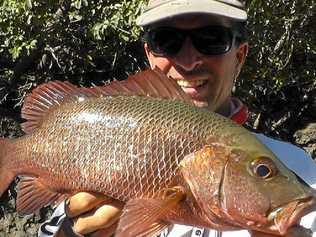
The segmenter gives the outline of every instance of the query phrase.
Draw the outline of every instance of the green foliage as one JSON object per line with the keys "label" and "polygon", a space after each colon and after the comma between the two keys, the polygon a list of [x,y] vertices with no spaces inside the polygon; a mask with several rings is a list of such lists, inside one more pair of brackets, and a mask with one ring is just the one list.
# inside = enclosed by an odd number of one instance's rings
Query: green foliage
{"label": "green foliage", "polygon": [[315,0],[308,0],[304,1],[298,0],[285,1],[279,0],[251,0],[247,2],[249,17],[249,41],[250,49],[247,61],[237,87],[238,89],[236,94],[247,102],[254,114],[250,125],[260,130],[284,138],[282,139],[291,140],[293,134],[297,128],[310,120],[314,120],[316,115],[311,113],[311,107],[316,103],[315,99],[316,91],[316,18],[316,5]]}
{"label": "green foliage", "polygon": [[[316,53],[316,42],[315,13],[316,8],[314,0],[302,1],[297,0],[287,1],[273,1],[253,0],[249,2],[250,42],[251,50],[250,57],[255,59],[255,63],[250,64],[258,69],[254,75],[262,80],[268,80],[277,87],[281,86],[289,79],[302,80],[315,78],[315,66],[310,59],[302,61],[304,57],[313,57]],[[297,70],[298,68],[304,66],[304,70]]]}
{"label": "green foliage", "polygon": [[[104,76],[122,76],[135,70],[136,65],[126,62],[133,61],[134,57],[130,55],[129,48],[138,38],[140,30],[134,23],[142,5],[142,1],[137,0],[131,1],[116,1],[110,0],[106,1],[98,0],[93,1],[81,0],[62,1],[50,0],[31,0],[21,1],[3,0],[0,6],[0,45],[1,59],[11,66],[8,70],[13,69],[21,80],[50,80],[59,75],[66,79],[73,77],[80,81],[91,79],[90,73],[98,72]],[[19,70],[22,66],[23,72]]]}

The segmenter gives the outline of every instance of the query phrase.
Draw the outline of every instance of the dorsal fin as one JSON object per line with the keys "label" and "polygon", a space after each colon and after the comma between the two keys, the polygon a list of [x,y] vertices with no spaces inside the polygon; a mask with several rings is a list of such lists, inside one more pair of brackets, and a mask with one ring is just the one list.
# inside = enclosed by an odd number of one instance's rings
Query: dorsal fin
{"label": "dorsal fin", "polygon": [[154,97],[167,99],[174,100],[184,101],[189,104],[194,105],[194,104],[190,97],[184,93],[184,91],[177,84],[174,80],[167,77],[160,69],[157,68],[153,70],[149,69],[138,73],[129,77],[127,80],[121,81],[115,81],[105,86],[89,88],[82,89],[90,94],[98,96],[102,95],[106,96],[111,95],[128,95],[133,96],[133,95]]}
{"label": "dorsal fin", "polygon": [[75,96],[83,95],[79,88],[69,82],[53,81],[48,83],[41,85],[34,89],[31,94],[27,96],[23,105],[22,110],[22,117],[28,121],[22,124],[21,124],[23,131],[27,133],[31,133],[34,129],[40,126],[42,119],[49,109],[59,106],[61,102],[65,100],[65,98],[71,98],[70,95]]}
{"label": "dorsal fin", "polygon": [[177,84],[174,80],[170,79],[162,73],[158,68],[154,70],[148,70],[140,72],[123,81],[114,81],[107,85],[90,88],[79,88],[68,82],[53,81],[42,85],[33,90],[31,94],[26,98],[22,110],[22,118],[26,119],[27,121],[21,125],[25,133],[30,133],[41,125],[43,117],[47,114],[49,110],[60,105],[65,100],[69,101],[78,99],[78,96],[83,97],[89,97],[112,96],[118,95],[141,96],[147,96],[175,100],[183,101],[189,104],[194,105],[192,101]]}

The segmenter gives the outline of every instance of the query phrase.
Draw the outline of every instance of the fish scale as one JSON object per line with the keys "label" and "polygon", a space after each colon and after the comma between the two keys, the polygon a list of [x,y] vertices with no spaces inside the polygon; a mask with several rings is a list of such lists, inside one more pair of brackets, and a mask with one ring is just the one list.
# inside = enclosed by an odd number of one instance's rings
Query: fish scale
{"label": "fish scale", "polygon": [[[67,174],[76,179],[73,184],[68,184],[67,188],[94,191],[104,190],[105,193],[119,200],[125,201],[136,196],[153,196],[158,190],[168,185],[176,173],[178,165],[185,155],[203,147],[203,131],[202,126],[209,126],[210,123],[201,124],[201,114],[192,113],[193,116],[178,116],[186,113],[187,105],[181,102],[171,101],[162,105],[161,99],[151,98],[144,99],[139,97],[116,96],[118,97],[89,98],[81,102],[68,103],[50,115],[49,119],[43,123],[42,128],[30,135],[33,146],[27,146],[28,140],[17,141],[16,146],[26,148],[20,152],[25,154],[25,159],[32,160],[36,163],[40,157],[48,166],[44,168],[58,174]],[[54,130],[48,133],[49,122],[55,125]],[[101,179],[104,184],[100,187],[94,183]],[[190,137],[200,137],[201,141],[187,139]],[[81,113],[86,117],[80,121],[78,118]],[[163,109],[164,119],[160,114]],[[61,144],[59,137],[64,138]],[[99,165],[94,165],[97,159]],[[108,164],[100,167],[101,163]],[[76,113],[76,120],[72,115]],[[34,154],[34,150],[38,151],[38,154]],[[105,145],[96,146],[100,143]],[[68,176],[63,177],[66,181]],[[95,140],[96,136],[100,140]]]}

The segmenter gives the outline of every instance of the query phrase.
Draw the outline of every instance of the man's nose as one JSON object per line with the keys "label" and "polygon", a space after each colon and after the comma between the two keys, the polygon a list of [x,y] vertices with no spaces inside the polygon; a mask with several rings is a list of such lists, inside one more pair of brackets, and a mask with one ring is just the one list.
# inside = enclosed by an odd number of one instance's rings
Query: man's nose
{"label": "man's nose", "polygon": [[180,67],[185,71],[191,71],[199,67],[202,63],[202,55],[197,51],[189,37],[187,37],[184,42],[182,46],[182,47],[178,53],[174,58],[175,65],[176,64]]}

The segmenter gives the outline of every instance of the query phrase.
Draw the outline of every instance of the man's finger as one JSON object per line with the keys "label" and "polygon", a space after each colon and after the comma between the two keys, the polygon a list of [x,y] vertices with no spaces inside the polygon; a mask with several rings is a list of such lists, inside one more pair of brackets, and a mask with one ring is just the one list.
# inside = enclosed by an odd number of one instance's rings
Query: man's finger
{"label": "man's finger", "polygon": [[108,205],[104,205],[98,208],[94,211],[92,211],[81,216],[75,219],[74,220],[74,224],[73,229],[76,233],[84,235],[87,234],[94,232],[101,229],[109,228],[118,221],[123,206],[119,204],[116,206]]}
{"label": "man's finger", "polygon": [[96,193],[80,192],[70,197],[67,202],[66,209],[66,213],[69,218],[72,218],[78,216],[91,210],[103,203],[111,203],[112,201],[113,200],[101,194]]}

